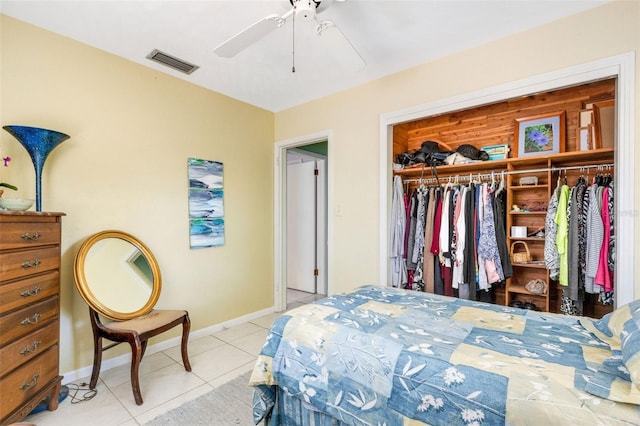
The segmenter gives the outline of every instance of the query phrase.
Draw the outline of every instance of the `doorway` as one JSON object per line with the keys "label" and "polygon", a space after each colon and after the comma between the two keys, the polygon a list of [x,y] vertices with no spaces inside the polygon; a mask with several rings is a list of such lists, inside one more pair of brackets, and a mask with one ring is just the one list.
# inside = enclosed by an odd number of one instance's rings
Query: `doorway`
{"label": "doorway", "polygon": [[287,149],[286,219],[287,248],[286,265],[287,309],[295,302],[301,303],[315,300],[316,296],[326,296],[326,145],[326,141],[313,144]]}
{"label": "doorway", "polygon": [[274,278],[274,303],[276,311],[283,311],[322,298],[328,294],[328,200],[329,142],[328,137],[310,138],[276,144],[274,223],[275,259]]}

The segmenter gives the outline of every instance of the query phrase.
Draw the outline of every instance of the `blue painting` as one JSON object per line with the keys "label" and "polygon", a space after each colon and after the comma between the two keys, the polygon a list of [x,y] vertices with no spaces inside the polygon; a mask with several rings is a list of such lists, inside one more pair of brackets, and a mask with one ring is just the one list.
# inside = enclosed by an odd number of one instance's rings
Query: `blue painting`
{"label": "blue painting", "polygon": [[224,245],[224,208],[223,197],[224,193],[223,180],[223,164],[219,162],[190,158],[188,158],[189,191],[190,248],[199,248],[212,247]]}

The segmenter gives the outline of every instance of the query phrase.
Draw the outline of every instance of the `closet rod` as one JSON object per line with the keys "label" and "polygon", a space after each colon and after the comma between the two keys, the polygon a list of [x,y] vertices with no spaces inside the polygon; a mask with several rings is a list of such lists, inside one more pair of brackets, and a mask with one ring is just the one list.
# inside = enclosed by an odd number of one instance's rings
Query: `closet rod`
{"label": "closet rod", "polygon": [[611,163],[607,163],[609,164],[590,165],[584,166],[580,166],[558,167],[551,167],[550,170],[551,172],[560,171],[573,170],[577,170],[593,168],[610,168],[615,166],[615,164]]}
{"label": "closet rod", "polygon": [[[548,172],[549,171],[553,172],[573,170],[614,167],[615,163],[609,163],[605,164],[593,164],[578,166],[556,167],[553,166],[545,168],[521,170],[504,171],[496,172],[475,174],[471,173],[468,175],[451,175],[438,178],[443,181],[447,181],[452,178],[467,179],[472,180],[474,177],[479,179],[495,177],[496,178],[507,175]],[[428,177],[409,179],[404,179],[403,183],[437,180],[432,176]]]}
{"label": "closet rod", "polygon": [[520,170],[506,171],[505,174],[517,174],[534,173],[547,172],[549,171],[554,172],[571,170],[575,170],[595,168],[601,168],[614,167],[614,163],[610,163],[606,164],[596,164],[577,166],[557,167],[553,166],[549,168],[531,169],[524,170]]}

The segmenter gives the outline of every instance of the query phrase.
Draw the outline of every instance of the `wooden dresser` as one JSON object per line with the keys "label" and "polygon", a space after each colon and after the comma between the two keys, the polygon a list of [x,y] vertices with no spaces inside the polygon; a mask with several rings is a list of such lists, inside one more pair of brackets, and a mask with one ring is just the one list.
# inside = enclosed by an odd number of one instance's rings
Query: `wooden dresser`
{"label": "wooden dresser", "polygon": [[61,228],[61,213],[0,211],[0,414],[0,424],[4,425],[20,421],[44,400],[48,399],[48,410],[56,410],[62,377],[59,373],[59,340]]}

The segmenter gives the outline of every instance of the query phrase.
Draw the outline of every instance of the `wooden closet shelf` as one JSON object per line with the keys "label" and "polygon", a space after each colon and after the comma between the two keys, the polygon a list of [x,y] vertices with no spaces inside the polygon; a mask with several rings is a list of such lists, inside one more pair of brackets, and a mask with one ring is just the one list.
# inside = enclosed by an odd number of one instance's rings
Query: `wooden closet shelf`
{"label": "wooden closet shelf", "polygon": [[512,263],[512,266],[517,267],[529,268],[540,269],[546,269],[546,265],[542,262],[538,262],[534,261],[535,262],[527,263]]}
{"label": "wooden closet shelf", "polygon": [[511,284],[510,290],[508,290],[512,293],[525,294],[529,296],[546,298],[547,294],[546,293],[540,294],[535,294],[530,292],[522,285],[523,286],[516,284],[517,285]]}
{"label": "wooden closet shelf", "polygon": [[[465,164],[438,166],[436,169],[438,173],[447,176],[458,174],[459,175],[486,173],[493,171],[497,172],[519,170],[526,168],[551,167],[559,168],[566,167],[593,162],[605,162],[613,160],[614,148],[603,148],[589,151],[575,151],[559,153],[546,156],[538,156],[523,158],[509,158],[502,160],[479,161]],[[430,165],[422,164],[409,166],[399,170],[394,170],[392,174],[406,177],[419,177],[423,174],[425,178],[432,177]]]}
{"label": "wooden closet shelf", "polygon": [[544,211],[532,211],[526,212],[520,211],[516,212],[510,211],[509,214],[514,215],[520,215],[524,216],[531,215],[545,215],[547,214],[546,210]]}

